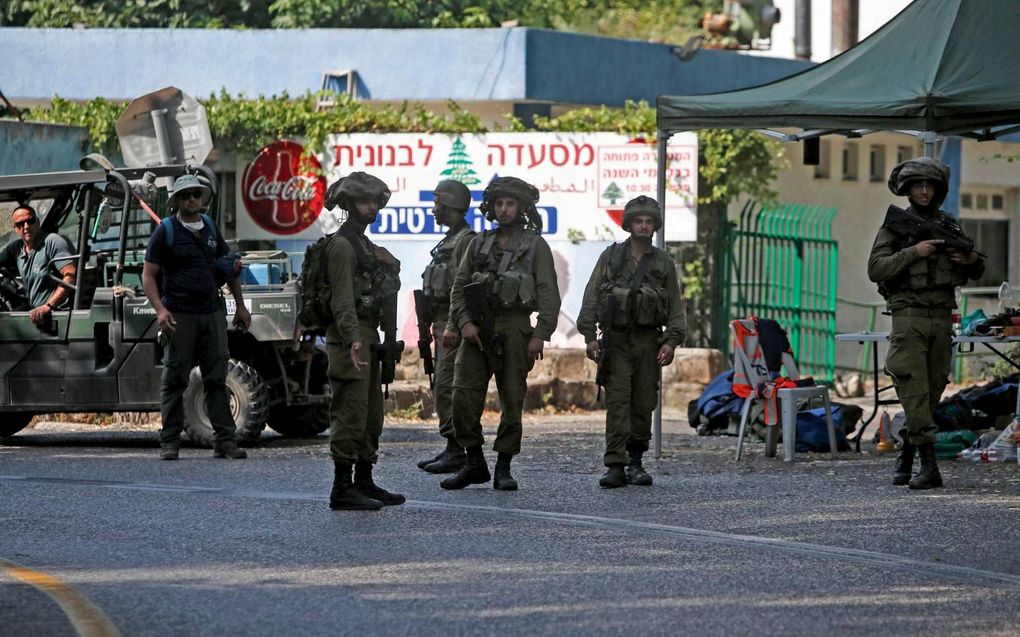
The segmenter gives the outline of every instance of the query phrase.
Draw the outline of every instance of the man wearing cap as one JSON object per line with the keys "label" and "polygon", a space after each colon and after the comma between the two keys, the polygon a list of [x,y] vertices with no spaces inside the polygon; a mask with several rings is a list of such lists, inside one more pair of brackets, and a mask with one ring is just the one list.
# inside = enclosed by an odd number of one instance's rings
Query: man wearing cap
{"label": "man wearing cap", "polygon": [[[436,344],[434,394],[440,434],[446,441],[446,448],[437,455],[419,462],[417,466],[427,472],[439,474],[455,472],[464,465],[467,457],[463,448],[457,441],[452,420],[452,403],[454,372],[454,358],[458,341],[451,350],[443,346],[443,335],[448,326],[450,295],[459,263],[471,239],[476,234],[466,221],[465,216],[471,204],[471,194],[467,186],[457,180],[443,180],[436,186],[433,213],[436,223],[448,227],[445,236],[431,251],[432,260],[423,273],[423,293],[429,305],[429,315],[432,321],[433,340]],[[459,327],[450,324],[449,329],[459,334]]]}
{"label": "man wearing cap", "polygon": [[[145,294],[155,311],[160,330],[169,337],[165,350],[161,383],[161,406],[160,459],[177,460],[179,456],[180,436],[184,426],[183,395],[189,383],[190,372],[196,362],[201,371],[207,410],[214,432],[214,457],[240,459],[248,455],[235,443],[235,423],[231,414],[228,394],[225,384],[229,357],[225,306],[215,274],[217,259],[231,252],[218,231],[201,212],[208,205],[212,194],[210,188],[194,175],[181,175],[176,180],[167,206],[177,214],[156,228],[148,243],[142,277]],[[250,328],[251,318],[245,305],[239,280],[235,277],[228,280],[227,285],[236,303],[234,323],[245,329]],[[168,235],[168,224],[174,228]]]}
{"label": "man wearing cap", "polygon": [[[480,209],[487,219],[499,225],[472,238],[459,265],[451,294],[449,326],[443,336],[443,346],[451,350],[462,338],[455,362],[453,400],[453,423],[458,443],[466,449],[466,462],[457,473],[441,482],[443,489],[458,489],[492,480],[495,490],[516,490],[519,486],[509,470],[513,456],[519,453],[522,435],[521,420],[529,370],[543,354],[544,344],[555,331],[560,302],[553,257],[548,245],[540,235],[542,223],[536,208],[539,197],[538,189],[516,177],[497,177],[486,187]],[[501,416],[493,448],[498,454],[494,475],[490,475],[484,455],[481,419],[489,381],[494,373],[501,406]],[[481,284],[492,325],[491,338],[484,339],[478,319],[470,311],[464,287],[473,283]],[[537,321],[533,327],[530,316],[536,311]]]}
{"label": "man wearing cap", "polygon": [[62,286],[50,275],[49,268],[51,264],[65,283],[74,284],[76,266],[69,243],[65,238],[55,233],[42,231],[36,211],[28,205],[19,205],[12,212],[12,224],[20,238],[12,241],[0,252],[0,267],[8,268],[15,267],[28,291],[30,309],[30,318],[35,325],[43,326],[53,311],[64,306],[71,297],[68,289]]}
{"label": "man wearing cap", "polygon": [[[603,459],[607,470],[598,482],[602,488],[615,488],[630,485],[650,486],[653,480],[643,467],[642,458],[651,437],[651,416],[657,402],[660,369],[673,361],[675,348],[684,342],[686,331],[684,305],[674,263],[666,252],[652,245],[653,234],[662,226],[662,214],[658,202],[646,196],[639,196],[625,204],[622,227],[632,235],[625,242],[611,245],[601,254],[586,286],[577,322],[578,329],[585,338],[587,356],[596,363],[605,356],[606,374],[606,451]],[[614,334],[607,351],[602,351],[595,328]],[[609,298],[614,298],[614,314],[611,318],[604,315]],[[612,321],[612,325],[603,324],[603,320]]]}
{"label": "man wearing cap", "polygon": [[330,508],[334,510],[376,510],[388,505],[398,505],[406,502],[403,495],[392,493],[374,483],[372,466],[378,461],[378,447],[384,421],[380,358],[374,345],[378,344],[382,305],[388,297],[399,292],[399,262],[386,250],[372,243],[365,235],[367,228],[375,221],[379,211],[388,202],[391,192],[381,179],[363,172],[353,172],[329,186],[324,204],[329,211],[337,207],[347,213],[347,218],[329,241],[326,254],[327,274],[331,286],[330,303],[334,319],[326,331],[329,379],[331,390],[330,417],[330,452],[334,465],[334,480],[330,495]]}
{"label": "man wearing cap", "polygon": [[[948,382],[951,363],[952,335],[952,310],[956,307],[955,288],[983,275],[984,263],[977,253],[946,249],[945,241],[905,235],[885,225],[879,229],[868,262],[868,274],[886,300],[892,319],[889,350],[886,357],[885,370],[893,379],[898,398],[906,415],[905,431],[900,433],[903,443],[894,464],[893,483],[916,489],[929,489],[942,486],[943,482],[936,462],[934,446],[937,430],[931,416]],[[900,163],[892,171],[888,185],[893,194],[908,197],[909,212],[944,226],[956,226],[955,220],[938,208],[947,195],[950,175],[948,166],[932,158],[917,158]],[[915,451],[921,458],[920,472],[912,478],[911,473]]]}

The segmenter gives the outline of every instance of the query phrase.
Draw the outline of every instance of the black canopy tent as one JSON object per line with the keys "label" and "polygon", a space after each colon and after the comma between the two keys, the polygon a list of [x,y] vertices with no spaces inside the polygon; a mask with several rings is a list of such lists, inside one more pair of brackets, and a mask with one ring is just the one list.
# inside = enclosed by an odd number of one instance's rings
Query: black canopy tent
{"label": "black canopy tent", "polygon": [[[917,0],[863,41],[831,60],[786,78],[765,85],[721,93],[691,96],[659,96],[657,100],[658,158],[657,196],[661,206],[665,203],[666,146],[673,133],[706,128],[755,129],[784,141],[800,141],[834,133],[856,138],[875,131],[898,131],[922,138],[926,156],[934,156],[938,136],[955,135],[986,141],[1020,130],[1020,0]],[[661,407],[655,417],[655,448],[657,456],[661,445]],[[661,248],[664,242],[664,228],[656,239]],[[796,129],[791,133],[779,132],[773,128]]]}

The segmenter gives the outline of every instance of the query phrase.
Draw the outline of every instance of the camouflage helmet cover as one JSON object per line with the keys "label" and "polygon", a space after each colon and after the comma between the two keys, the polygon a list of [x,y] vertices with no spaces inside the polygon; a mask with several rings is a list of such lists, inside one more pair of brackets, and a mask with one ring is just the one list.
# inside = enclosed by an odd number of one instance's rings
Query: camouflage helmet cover
{"label": "camouflage helmet cover", "polygon": [[652,217],[655,223],[655,231],[661,229],[662,225],[662,213],[657,201],[645,195],[641,195],[627,202],[624,209],[622,224],[623,229],[629,232],[632,220],[637,216],[642,215],[648,215]]}
{"label": "camouflage helmet cover", "polygon": [[918,181],[930,181],[935,184],[935,204],[940,205],[947,195],[950,177],[950,168],[941,162],[932,158],[920,157],[901,162],[893,168],[888,183],[889,188],[893,194],[900,196],[909,196],[909,184]]}
{"label": "camouflage helmet cover", "polygon": [[537,219],[536,208],[540,196],[537,188],[521,179],[514,177],[497,177],[490,182],[483,192],[483,200],[479,208],[489,221],[494,221],[494,203],[499,197],[510,196],[517,200],[520,205],[520,211],[519,220],[526,221],[525,217],[531,217],[533,223]]}
{"label": "camouflage helmet cover", "polygon": [[459,181],[451,179],[447,179],[439,182],[434,191],[435,201],[442,206],[460,212],[466,212],[470,206],[471,200],[471,193],[467,186]]}
{"label": "camouflage helmet cover", "polygon": [[338,206],[342,209],[351,212],[357,201],[371,200],[376,202],[380,208],[384,207],[391,196],[391,192],[384,182],[375,176],[364,172],[357,171],[349,174],[330,185],[326,192],[324,204],[329,211]]}

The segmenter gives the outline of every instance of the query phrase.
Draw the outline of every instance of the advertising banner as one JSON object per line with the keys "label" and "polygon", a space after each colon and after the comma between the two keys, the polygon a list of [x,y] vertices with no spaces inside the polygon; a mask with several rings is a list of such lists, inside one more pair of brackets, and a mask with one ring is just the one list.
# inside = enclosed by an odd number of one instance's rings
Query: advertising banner
{"label": "advertising banner", "polygon": [[[550,240],[622,240],[627,236],[620,227],[625,202],[641,194],[656,198],[656,145],[615,133],[505,133],[453,135],[416,133],[330,135],[324,149],[313,157],[301,159],[302,146],[293,141],[281,141],[261,149],[239,180],[238,239],[315,239],[337,228],[337,216],[322,210],[322,196],[327,184],[353,171],[366,171],[384,180],[394,194],[369,232],[381,241],[436,241],[444,231],[432,218],[433,189],[439,180],[454,178],[469,186],[475,203],[468,216],[477,231],[491,226],[476,211],[486,184],[495,176],[515,176],[530,182],[540,190],[539,211],[544,222],[543,234]],[[666,241],[692,241],[696,239],[697,139],[693,132],[674,135],[668,148],[666,213]]]}
{"label": "advertising banner", "polygon": [[[562,302],[557,331],[550,343],[555,347],[585,347],[574,325],[584,287],[602,249],[627,237],[621,226],[624,203],[639,195],[656,196],[656,145],[615,133],[506,133],[459,135],[406,133],[333,135],[320,153],[302,158],[303,148],[298,142],[283,140],[262,148],[238,180],[236,236],[242,240],[276,240],[278,247],[301,253],[305,244],[337,229],[344,213],[322,209],[326,185],[357,169],[382,178],[393,194],[367,233],[372,241],[386,247],[401,261],[400,338],[412,343],[417,337],[411,290],[422,287],[421,274],[429,260],[429,249],[441,239],[446,229],[435,223],[432,213],[434,186],[442,179],[456,179],[467,185],[474,200],[467,219],[479,231],[493,226],[477,212],[485,186],[496,176],[516,176],[534,184],[540,191],[538,209],[543,221],[543,234],[553,251]],[[696,239],[697,138],[693,133],[674,134],[668,151],[666,215],[666,241],[692,241]]]}

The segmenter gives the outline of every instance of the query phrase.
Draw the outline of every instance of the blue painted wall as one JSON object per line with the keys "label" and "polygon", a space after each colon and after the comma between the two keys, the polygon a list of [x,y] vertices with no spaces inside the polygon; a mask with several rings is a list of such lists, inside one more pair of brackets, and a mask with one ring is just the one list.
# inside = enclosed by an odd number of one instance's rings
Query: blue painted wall
{"label": "blue painted wall", "polygon": [[17,122],[13,120],[0,120],[0,175],[19,174],[37,172],[51,172],[77,169],[79,159],[84,155],[87,141],[87,129],[68,126]]}
{"label": "blue painted wall", "polygon": [[377,100],[546,101],[579,104],[621,105],[628,99],[654,100],[657,95],[714,92],[756,84],[800,71],[810,65],[805,62],[746,56],[730,52],[702,51],[690,62],[682,62],[673,55],[672,46],[527,28],[370,30],[358,29],[267,30],[161,29],[48,29],[0,28],[0,58],[7,61],[0,71],[0,84],[9,98],[17,100],[46,100],[57,94],[65,98],[85,100],[99,96],[126,100],[172,84],[200,99],[225,88],[229,93],[246,95],[299,94],[320,89],[324,70],[357,70],[363,98]]}

